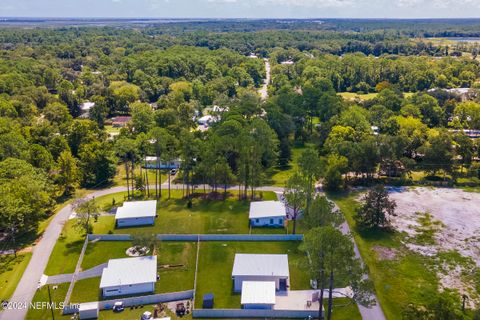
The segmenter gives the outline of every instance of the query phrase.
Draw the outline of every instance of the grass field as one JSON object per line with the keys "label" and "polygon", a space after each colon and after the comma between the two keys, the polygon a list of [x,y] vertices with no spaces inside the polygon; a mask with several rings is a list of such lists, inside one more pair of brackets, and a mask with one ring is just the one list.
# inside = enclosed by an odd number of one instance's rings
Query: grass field
{"label": "grass field", "polygon": [[[158,258],[158,272],[160,279],[156,285],[156,293],[162,293],[189,290],[193,289],[196,255],[196,243],[192,242],[174,242],[166,241],[160,243],[159,249],[157,254]],[[82,265],[82,269],[85,270],[106,262],[110,259],[121,258],[128,258],[125,252],[132,244],[126,241],[99,241],[88,245]],[[99,295],[99,285],[100,277],[76,281],[71,300],[73,303],[80,302],[94,301],[101,298]]]}
{"label": "grass field", "polygon": [[27,266],[31,258],[32,254],[30,253],[18,253],[16,258],[13,254],[11,255],[1,255],[0,258],[0,301],[7,300],[11,297]]}
{"label": "grass field", "polygon": [[[398,233],[376,232],[361,232],[357,229],[353,218],[356,207],[360,204],[356,200],[357,194],[329,194],[330,199],[334,200],[344,214],[351,229],[363,259],[369,268],[370,276],[374,283],[377,295],[387,319],[392,320],[402,319],[402,310],[408,303],[423,304],[431,302],[437,293],[438,280],[431,262],[428,258],[409,252],[402,244],[403,235]],[[380,259],[378,252],[378,248],[391,251],[396,253],[394,259]]]}
{"label": "grass field", "polygon": [[[358,99],[362,101],[374,99],[377,95],[379,93],[373,93],[361,94],[353,92],[341,92],[337,94],[339,95],[345,99],[348,100],[354,100]],[[413,95],[413,93],[409,92],[405,92],[404,95],[405,98],[407,98]]]}
{"label": "grass field", "polygon": [[286,182],[289,178],[298,168],[298,160],[302,152],[311,145],[307,145],[304,147],[296,147],[292,148],[292,158],[288,166],[282,168],[278,167],[275,167],[269,170],[267,174],[268,178],[265,184],[270,185],[284,187]]}
{"label": "grass field", "polygon": [[[249,205],[249,201],[238,201],[235,195],[225,200],[212,200],[197,198],[193,199],[193,205],[191,209],[187,207],[188,200],[181,198],[181,190],[173,190],[171,199],[161,198],[157,205],[158,218],[156,220],[154,226],[150,226],[131,228],[114,229],[114,216],[101,216],[98,221],[99,226],[96,230],[100,230],[104,233],[111,231],[115,233],[176,233],[180,234],[233,233],[240,233],[244,234],[250,232],[248,217]],[[106,209],[111,209],[112,199],[115,198],[115,202],[117,206],[123,202],[125,193],[120,193],[97,198],[97,201],[101,208]],[[253,228],[251,233],[285,233],[284,229]],[[271,192],[262,192],[263,199],[268,200],[272,200],[277,199],[275,193]]]}
{"label": "grass field", "polygon": [[200,244],[200,253],[197,279],[196,302],[196,307],[200,309],[202,302],[202,296],[206,293],[213,293],[215,297],[215,308],[240,308],[240,295],[233,292],[233,286],[231,276],[235,253],[256,253],[285,254],[289,254],[290,284],[292,290],[309,288],[309,280],[308,276],[305,272],[300,270],[300,262],[304,257],[303,253],[298,250],[299,242],[257,242],[253,243],[247,242],[205,242]]}
{"label": "grass field", "polygon": [[[81,231],[75,227],[75,218],[67,221],[59,238],[55,245],[44,273],[48,275],[53,275],[74,272],[76,264],[84,242],[84,236],[83,231]],[[93,222],[93,231],[96,233],[107,233],[109,226],[105,224],[103,220],[99,218],[98,222]]]}
{"label": "grass field", "polygon": [[[26,320],[48,320],[52,319],[51,313],[51,309],[44,308],[36,309],[30,308],[27,314]],[[64,284],[57,285],[55,290],[52,288],[55,286],[50,286],[50,290],[52,301],[58,304],[64,301],[69,284],[66,283]],[[47,285],[36,291],[32,302],[49,302],[48,290]],[[70,316],[61,316],[61,310],[57,309],[58,310],[54,310],[55,319],[70,319]]]}
{"label": "grass field", "polygon": [[[114,185],[122,186],[126,186],[126,181],[125,166],[122,164],[117,166],[117,171],[115,176],[113,180]],[[148,170],[142,169],[142,172],[144,176],[146,171],[148,172],[148,181],[149,185],[154,185],[155,183],[155,170],[150,169]],[[168,176],[166,172],[162,172],[164,173],[161,173],[161,182],[163,183],[168,181]],[[134,172],[136,176],[139,176],[141,172],[140,167],[141,166],[137,165]],[[173,181],[174,177],[172,175],[170,178],[173,183]]]}

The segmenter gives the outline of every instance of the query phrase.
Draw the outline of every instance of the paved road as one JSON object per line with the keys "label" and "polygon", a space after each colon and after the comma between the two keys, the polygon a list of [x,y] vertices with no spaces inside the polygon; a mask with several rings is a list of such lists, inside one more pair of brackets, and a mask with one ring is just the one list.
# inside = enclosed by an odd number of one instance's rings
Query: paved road
{"label": "paved road", "polygon": [[[67,205],[58,212],[52,220],[41,238],[33,249],[32,257],[10,301],[21,303],[30,303],[37,289],[38,284],[43,274],[54,246],[59,237],[65,223],[68,219],[71,213],[72,205]],[[28,309],[11,309],[0,312],[0,320],[19,320],[24,319],[27,313]],[[120,192],[127,189],[124,187],[115,187],[110,189],[102,190],[91,193],[86,197],[90,198],[94,196],[96,197],[112,193]]]}
{"label": "paved road", "polygon": [[268,59],[264,59],[266,72],[266,78],[262,86],[259,90],[260,95],[262,100],[266,100],[268,97],[268,84],[270,83],[271,75],[271,68]]}
{"label": "paved road", "polygon": [[[361,315],[363,320],[386,320],[386,318],[375,294],[373,297],[376,303],[376,304],[368,308],[359,304],[357,304]],[[344,234],[351,234],[350,228],[347,222],[340,225],[340,231]],[[361,256],[356,242],[352,239],[354,246],[355,255],[363,264],[363,260]],[[334,210],[339,210],[339,208],[335,203]]]}

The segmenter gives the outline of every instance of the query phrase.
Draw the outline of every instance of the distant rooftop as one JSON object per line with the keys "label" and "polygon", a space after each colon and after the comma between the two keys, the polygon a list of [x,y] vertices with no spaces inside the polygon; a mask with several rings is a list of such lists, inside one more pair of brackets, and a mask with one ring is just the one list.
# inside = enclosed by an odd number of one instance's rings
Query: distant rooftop
{"label": "distant rooftop", "polygon": [[251,219],[259,218],[278,217],[286,217],[286,209],[284,203],[277,201],[256,201],[250,203],[249,217]]}
{"label": "distant rooftop", "polygon": [[135,218],[144,217],[156,217],[156,208],[157,200],[149,200],[147,201],[136,201],[124,202],[122,207],[118,207],[116,213],[115,219]]}
{"label": "distant rooftop", "polygon": [[111,286],[129,285],[156,282],[157,278],[157,256],[147,256],[143,257],[139,257],[118,259],[110,259],[107,267],[103,269],[100,285],[100,288],[113,287]]}
{"label": "distant rooftop", "polygon": [[232,276],[268,276],[289,277],[288,255],[284,254],[237,254],[236,253],[232,272]]}

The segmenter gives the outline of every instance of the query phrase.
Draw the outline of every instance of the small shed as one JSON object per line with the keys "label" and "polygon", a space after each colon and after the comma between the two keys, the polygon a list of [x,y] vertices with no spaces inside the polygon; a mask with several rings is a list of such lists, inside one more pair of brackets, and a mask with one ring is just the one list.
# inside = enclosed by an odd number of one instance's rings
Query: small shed
{"label": "small shed", "polygon": [[247,309],[272,309],[276,302],[276,286],[275,281],[243,281],[242,285],[241,302],[242,308]]}
{"label": "small shed", "polygon": [[250,205],[249,215],[250,225],[256,227],[284,227],[285,222],[286,218],[286,208],[284,204],[280,201],[258,201],[254,202],[251,202]]}
{"label": "small shed", "polygon": [[81,303],[79,306],[79,318],[83,320],[84,319],[94,319],[98,318],[99,314],[99,303],[97,302],[88,302],[86,303]]}
{"label": "small shed", "polygon": [[122,207],[117,208],[115,218],[117,227],[128,227],[144,225],[154,225],[156,214],[156,210],[157,200],[150,200],[148,201],[134,201],[124,202]]}
{"label": "small shed", "polygon": [[205,309],[213,309],[214,305],[214,295],[211,293],[206,293],[208,294],[204,294],[203,298],[203,302],[202,307]]}
{"label": "small shed", "polygon": [[100,284],[100,288],[102,292],[102,296],[105,297],[151,293],[155,292],[155,284],[157,280],[157,256],[144,256],[140,257],[115,259],[110,259],[106,268],[103,269]]}

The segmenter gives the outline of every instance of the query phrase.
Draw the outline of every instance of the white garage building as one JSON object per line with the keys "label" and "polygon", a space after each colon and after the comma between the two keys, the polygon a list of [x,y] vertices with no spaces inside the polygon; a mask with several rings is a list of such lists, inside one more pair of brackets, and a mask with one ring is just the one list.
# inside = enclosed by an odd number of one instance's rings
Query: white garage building
{"label": "white garage building", "polygon": [[151,293],[155,291],[155,284],[157,280],[157,256],[143,256],[145,257],[140,257],[117,259],[110,259],[107,267],[103,269],[100,285],[103,297],[107,297],[125,295],[129,295],[145,293]]}
{"label": "white garage building", "polygon": [[274,282],[276,291],[287,291],[289,286],[289,276],[288,255],[284,254],[236,254],[235,257],[232,273],[232,278],[235,292],[240,292],[244,281],[267,281]]}
{"label": "white garage building", "polygon": [[242,287],[241,300],[241,304],[243,309],[273,309],[276,302],[276,290],[274,281],[243,281]]}
{"label": "white garage building", "polygon": [[157,200],[150,200],[148,201],[136,201],[124,202],[122,207],[118,207],[116,213],[115,217],[116,223],[116,227],[126,227],[146,225],[154,225],[156,214],[156,210]]}
{"label": "white garage building", "polygon": [[249,215],[250,225],[256,227],[260,227],[264,226],[269,227],[284,227],[285,222],[286,218],[286,209],[284,204],[280,201],[258,201],[256,202],[251,202],[250,205]]}

